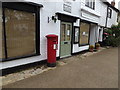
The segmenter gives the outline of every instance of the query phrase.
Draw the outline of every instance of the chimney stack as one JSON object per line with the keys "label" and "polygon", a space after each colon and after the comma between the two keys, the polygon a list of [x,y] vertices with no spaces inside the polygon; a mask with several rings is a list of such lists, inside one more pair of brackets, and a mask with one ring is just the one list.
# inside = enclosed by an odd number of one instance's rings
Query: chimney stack
{"label": "chimney stack", "polygon": [[111,3],[112,6],[115,6],[115,0],[113,0]]}

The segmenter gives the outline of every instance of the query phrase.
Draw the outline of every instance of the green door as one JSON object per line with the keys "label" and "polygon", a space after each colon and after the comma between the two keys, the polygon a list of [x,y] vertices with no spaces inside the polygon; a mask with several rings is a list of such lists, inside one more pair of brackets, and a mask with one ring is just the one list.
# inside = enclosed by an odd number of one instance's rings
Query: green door
{"label": "green door", "polygon": [[61,59],[63,57],[71,56],[71,42],[72,28],[72,23],[62,22],[61,25],[61,42],[60,51],[60,55]]}

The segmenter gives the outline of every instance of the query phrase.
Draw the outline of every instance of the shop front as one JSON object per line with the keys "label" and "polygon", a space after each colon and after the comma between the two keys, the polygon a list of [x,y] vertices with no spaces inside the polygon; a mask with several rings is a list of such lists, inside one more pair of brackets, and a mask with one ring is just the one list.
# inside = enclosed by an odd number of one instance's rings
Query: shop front
{"label": "shop front", "polygon": [[40,9],[41,6],[35,5],[31,3],[19,2],[20,3],[14,2],[4,2],[2,3],[2,7],[3,23],[1,24],[2,29],[0,29],[1,30],[0,33],[2,37],[1,36],[2,42],[2,47],[0,47],[0,50],[2,50],[2,52],[0,56],[0,60],[2,61],[6,61],[11,60],[23,58],[33,56],[40,55],[39,46],[39,37],[40,27],[39,23],[40,17],[39,13]]}
{"label": "shop front", "polygon": [[74,37],[73,50],[73,54],[78,53],[82,51],[88,50],[90,45],[95,45],[96,41],[97,43],[98,36],[97,35],[98,27],[97,23],[94,23],[86,20],[80,19],[80,26],[78,26],[74,27]]}
{"label": "shop front", "polygon": [[60,26],[60,58],[71,56],[72,52],[73,42],[73,28],[74,30],[73,26],[74,27],[73,23],[76,22],[77,19],[79,19],[79,17],[75,17],[75,16],[68,15],[61,13],[57,13],[58,17],[58,21],[59,19],[61,23]]}

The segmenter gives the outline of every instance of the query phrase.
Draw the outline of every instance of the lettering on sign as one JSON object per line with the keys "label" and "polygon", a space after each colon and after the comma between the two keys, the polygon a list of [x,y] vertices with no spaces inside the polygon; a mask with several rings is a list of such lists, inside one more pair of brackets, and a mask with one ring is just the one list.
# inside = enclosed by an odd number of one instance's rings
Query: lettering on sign
{"label": "lettering on sign", "polygon": [[63,10],[67,12],[71,13],[71,6],[66,4],[63,4]]}

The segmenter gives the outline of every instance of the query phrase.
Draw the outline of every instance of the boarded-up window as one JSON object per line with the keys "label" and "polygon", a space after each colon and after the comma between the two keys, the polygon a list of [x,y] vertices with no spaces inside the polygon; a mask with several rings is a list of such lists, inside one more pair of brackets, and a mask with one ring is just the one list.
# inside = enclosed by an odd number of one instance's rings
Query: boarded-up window
{"label": "boarded-up window", "polygon": [[89,43],[89,31],[90,25],[86,23],[81,22],[80,29],[80,45],[85,45]]}
{"label": "boarded-up window", "polygon": [[10,9],[5,9],[5,23],[6,35],[7,51],[7,57],[9,58],[18,57],[25,56],[29,55],[36,54],[36,36],[35,31],[36,33],[35,13],[31,13],[23,11],[14,10]]}
{"label": "boarded-up window", "polygon": [[5,58],[5,54],[4,45],[4,36],[3,29],[3,25],[2,20],[3,22],[2,17],[2,8],[0,8],[0,59],[1,59]]}

